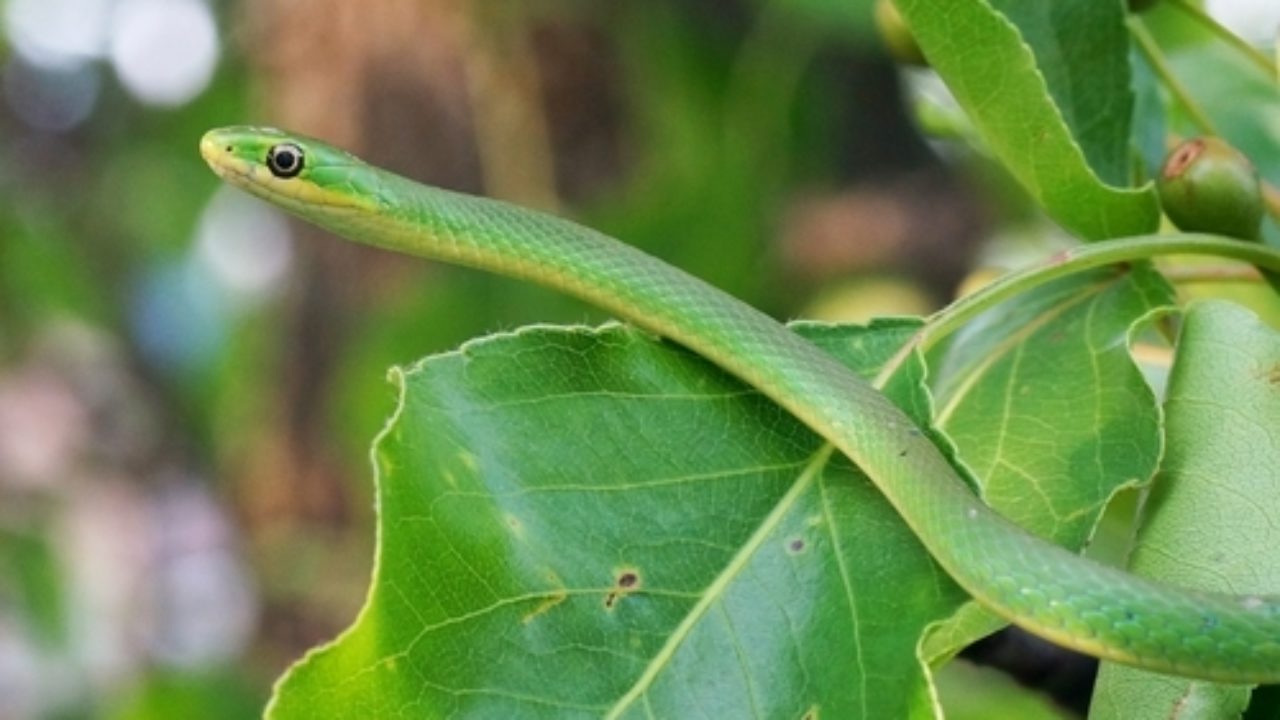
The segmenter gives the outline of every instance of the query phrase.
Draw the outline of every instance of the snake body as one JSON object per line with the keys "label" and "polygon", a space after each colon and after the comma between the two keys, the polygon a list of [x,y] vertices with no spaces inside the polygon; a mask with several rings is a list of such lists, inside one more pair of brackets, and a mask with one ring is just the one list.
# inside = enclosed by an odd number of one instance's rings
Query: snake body
{"label": "snake body", "polygon": [[863,379],[769,317],[704,282],[605,235],[566,220],[492,200],[425,186],[365,163],[343,151],[313,139],[266,128],[234,127],[210,131],[201,141],[202,156],[222,179],[313,223],[358,242],[530,280],[578,297],[692,350],[752,386],[794,415],[856,463],[883,493],[943,569],[984,607],[1037,635],[1091,655],[1170,674],[1235,683],[1280,682],[1280,597],[1211,594],[1169,587],[1081,558],[1012,524],[983,503],[907,416]]}

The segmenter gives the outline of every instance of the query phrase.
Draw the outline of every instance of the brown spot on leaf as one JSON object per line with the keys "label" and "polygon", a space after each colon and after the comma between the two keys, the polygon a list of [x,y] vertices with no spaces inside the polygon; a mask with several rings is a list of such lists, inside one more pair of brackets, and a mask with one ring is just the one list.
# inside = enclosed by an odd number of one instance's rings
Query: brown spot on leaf
{"label": "brown spot on leaf", "polygon": [[640,573],[635,568],[625,568],[615,573],[614,588],[605,595],[604,604],[606,610],[612,610],[619,601],[639,588],[641,581]]}
{"label": "brown spot on leaf", "polygon": [[788,550],[792,553],[799,553],[804,551],[806,547],[805,541],[801,538],[794,538],[788,544]]}
{"label": "brown spot on leaf", "polygon": [[525,527],[520,519],[509,513],[504,516],[505,521],[514,537],[520,540],[525,539]]}

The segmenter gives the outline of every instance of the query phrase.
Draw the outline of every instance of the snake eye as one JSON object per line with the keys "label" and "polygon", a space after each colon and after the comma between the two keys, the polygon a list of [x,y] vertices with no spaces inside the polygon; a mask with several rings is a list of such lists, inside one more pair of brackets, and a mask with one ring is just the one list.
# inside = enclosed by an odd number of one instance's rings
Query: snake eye
{"label": "snake eye", "polygon": [[281,143],[270,148],[267,154],[266,163],[272,174],[279,178],[285,179],[297,176],[304,167],[304,152],[298,145],[291,143]]}

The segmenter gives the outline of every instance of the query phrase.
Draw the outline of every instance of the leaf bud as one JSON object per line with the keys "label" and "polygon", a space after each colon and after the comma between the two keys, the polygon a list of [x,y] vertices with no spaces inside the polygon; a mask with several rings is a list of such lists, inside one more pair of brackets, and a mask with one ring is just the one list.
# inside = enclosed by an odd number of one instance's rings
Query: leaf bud
{"label": "leaf bud", "polygon": [[1188,140],[1175,147],[1167,157],[1157,182],[1157,187],[1164,212],[1179,229],[1189,232],[1206,232],[1250,240],[1259,240],[1264,207],[1261,185],[1256,168],[1244,155],[1223,140],[1213,137],[1200,137]]}

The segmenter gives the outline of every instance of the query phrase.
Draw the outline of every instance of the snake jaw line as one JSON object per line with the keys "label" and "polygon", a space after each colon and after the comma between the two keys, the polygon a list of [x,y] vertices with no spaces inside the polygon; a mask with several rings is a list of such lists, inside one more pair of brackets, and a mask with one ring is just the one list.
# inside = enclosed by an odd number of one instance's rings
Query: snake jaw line
{"label": "snake jaw line", "polygon": [[[232,185],[258,197],[297,213],[319,206],[342,212],[378,212],[381,204],[354,190],[309,180],[309,176],[319,176],[331,168],[363,163],[346,153],[308,139],[296,137],[271,128],[249,127],[210,130],[202,137],[199,146],[203,159],[220,178]],[[307,158],[300,173],[286,177],[275,175],[266,164],[270,151],[281,144],[295,145]]]}

